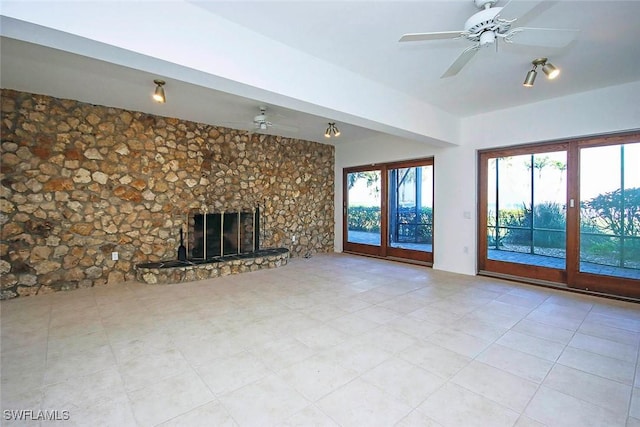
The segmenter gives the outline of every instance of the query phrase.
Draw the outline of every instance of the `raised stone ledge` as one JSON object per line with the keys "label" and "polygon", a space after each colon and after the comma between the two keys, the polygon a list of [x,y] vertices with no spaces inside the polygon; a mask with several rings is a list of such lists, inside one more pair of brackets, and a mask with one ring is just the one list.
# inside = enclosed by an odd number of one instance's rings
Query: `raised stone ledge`
{"label": "raised stone ledge", "polygon": [[173,260],[135,265],[136,280],[150,284],[171,284],[195,281],[270,268],[276,268],[287,264],[290,254],[289,250],[285,248],[273,248],[271,249],[264,249],[248,254],[232,255],[204,260],[183,261]]}

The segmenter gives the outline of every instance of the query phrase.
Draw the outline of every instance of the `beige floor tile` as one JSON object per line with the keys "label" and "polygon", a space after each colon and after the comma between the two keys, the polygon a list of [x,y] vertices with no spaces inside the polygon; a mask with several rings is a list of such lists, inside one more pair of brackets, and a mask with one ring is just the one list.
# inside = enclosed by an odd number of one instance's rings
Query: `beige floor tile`
{"label": "beige floor tile", "polygon": [[443,426],[427,416],[423,413],[418,410],[414,410],[408,415],[397,423],[394,427],[414,427],[418,426],[423,427],[441,427]]}
{"label": "beige floor tile", "polygon": [[120,365],[132,359],[147,355],[151,355],[166,351],[175,348],[175,346],[170,335],[166,332],[162,331],[155,331],[133,339],[115,342],[111,342],[111,346],[116,359]]}
{"label": "beige floor tile", "polygon": [[1,365],[0,374],[2,389],[4,393],[0,394],[3,398],[10,393],[18,393],[42,387],[46,368],[46,342],[25,347],[21,346],[13,350],[5,349],[0,358]]}
{"label": "beige floor tile", "polygon": [[79,335],[66,336],[61,338],[52,336],[48,341],[47,354],[47,358],[59,358],[70,357],[82,352],[91,350],[95,350],[101,347],[109,344],[108,337],[103,329],[97,331]]}
{"label": "beige floor tile", "polygon": [[537,389],[537,384],[502,370],[477,361],[473,361],[455,375],[450,381],[465,388],[490,399],[519,413],[525,408],[531,398],[535,393]]}
{"label": "beige floor tile", "polygon": [[602,338],[618,342],[624,344],[637,347],[640,345],[640,333],[603,325],[591,320],[585,320],[578,330],[578,332],[584,334]]}
{"label": "beige floor tile", "polygon": [[[458,275],[418,266],[342,254],[328,254],[306,259],[294,258],[283,268],[166,286],[151,286],[133,282],[0,302],[0,366],[2,408],[37,409],[47,406],[70,411],[71,420],[41,425],[81,426],[195,425],[250,426],[364,425],[433,426],[514,425],[520,427],[640,424],[640,311],[635,304],[569,293],[490,278]],[[3,420],[3,426],[42,424]]]}
{"label": "beige floor tile", "polygon": [[448,328],[444,328],[428,337],[426,341],[436,344],[467,357],[474,358],[484,350],[492,342],[463,332]]}
{"label": "beige floor tile", "polygon": [[120,396],[115,396],[113,399],[101,402],[90,407],[77,408],[69,411],[69,419],[55,422],[43,422],[41,426],[80,427],[84,427],[88,426],[97,427],[110,427],[114,426],[125,427],[137,427],[139,425],[134,417],[131,405],[125,394]]}
{"label": "beige floor tile", "polygon": [[388,300],[379,305],[383,307],[391,310],[396,312],[401,315],[409,313],[425,306],[424,301],[423,303],[420,299],[416,299],[412,294],[404,294]]}
{"label": "beige floor tile", "polygon": [[77,409],[86,409],[98,405],[104,404],[118,397],[126,397],[124,385],[121,377],[116,367],[109,367],[103,370],[84,376],[71,378],[65,381],[43,387],[42,394],[42,408],[48,408],[65,409],[75,413]]}
{"label": "beige floor tile", "polygon": [[555,361],[561,354],[565,347],[563,344],[536,337],[511,330],[495,342],[499,344],[525,353],[526,353],[551,361]]}
{"label": "beige floor tile", "polygon": [[231,417],[228,412],[219,401],[215,400],[185,413],[179,415],[165,422],[158,425],[158,427],[194,427],[199,426],[234,427],[239,426]]}
{"label": "beige floor tile", "polygon": [[351,313],[332,320],[326,323],[327,325],[331,326],[344,333],[351,336],[355,336],[376,328],[380,326],[378,323],[358,317],[355,313]]}
{"label": "beige floor tile", "polygon": [[118,366],[126,391],[136,390],[149,385],[160,380],[191,369],[189,364],[178,350],[171,348],[166,350],[161,351],[151,354],[146,354],[126,361]]}
{"label": "beige floor tile", "polygon": [[515,427],[546,427],[546,425],[531,418],[524,415],[521,415],[518,420],[514,426]]}
{"label": "beige floor tile", "polygon": [[[393,425],[406,416],[413,408],[387,394],[378,388],[360,379],[356,379],[325,397],[318,402],[319,408],[342,426],[382,426]],[[350,403],[345,405],[345,401]]]}
{"label": "beige floor tile", "polygon": [[[10,386],[5,386],[3,383],[0,395],[0,407],[4,411],[21,410],[31,410],[36,411],[42,409],[42,400],[43,396],[42,389],[39,387],[28,390],[20,390]],[[3,421],[9,426],[9,422],[14,420],[8,420],[6,415],[3,411]]]}
{"label": "beige floor tile", "polygon": [[333,360],[334,362],[347,369],[355,371],[360,374],[373,368],[393,356],[393,351],[379,346],[375,346],[357,341],[351,342],[347,341],[320,353],[320,356],[329,360]]}
{"label": "beige floor tile", "polygon": [[272,373],[272,372],[259,358],[249,352],[244,352],[228,357],[214,360],[206,364],[195,367],[196,371],[214,394],[221,395],[237,389],[250,383],[258,380]]}
{"label": "beige floor tile", "polygon": [[354,313],[356,315],[362,318],[382,325],[394,320],[400,316],[398,312],[384,307],[380,305],[369,307],[358,311]]}
{"label": "beige floor tile", "polygon": [[554,364],[550,361],[516,350],[497,344],[493,344],[475,359],[478,361],[518,376],[525,379],[538,383],[542,382]]}
{"label": "beige floor tile", "polygon": [[569,427],[582,426],[586,427],[591,426],[624,427],[627,416],[603,408],[598,406],[549,388],[542,386],[538,391],[524,412],[526,416],[551,427]]}
{"label": "beige floor tile", "polygon": [[322,304],[317,304],[307,309],[303,310],[306,315],[314,319],[322,322],[326,322],[348,314],[349,312],[329,303],[320,303]]}
{"label": "beige floor tile", "polygon": [[477,394],[455,384],[448,383],[432,394],[424,403],[417,407],[419,411],[423,412],[429,417],[446,427],[456,427],[460,426],[477,427],[491,426],[495,427],[506,426],[512,426],[518,418],[519,413],[505,407],[487,398]]}
{"label": "beige floor tile", "polygon": [[566,394],[573,396],[617,413],[623,413],[627,411],[631,394],[631,386],[627,385],[595,375],[591,374],[566,366],[556,364],[544,381],[543,385]]}
{"label": "beige floor tile", "polygon": [[637,359],[637,355],[638,351],[637,346],[625,344],[603,338],[596,337],[579,333],[576,333],[575,335],[568,345],[572,347],[580,349],[621,360],[630,363],[635,363]]}
{"label": "beige floor tile", "polygon": [[520,320],[530,313],[532,310],[532,308],[510,303],[506,301],[502,300],[495,300],[490,302],[482,307],[483,310],[492,312],[503,315],[508,317],[512,317],[517,318]]}
{"label": "beige floor tile", "polygon": [[589,322],[593,322],[602,325],[610,327],[617,328],[625,330],[632,332],[640,332],[640,319],[634,318],[614,316],[609,315],[600,313],[593,311],[586,317],[585,321]]}
{"label": "beige floor tile", "polygon": [[298,340],[292,337],[288,337],[279,339],[248,349],[253,355],[261,359],[264,364],[272,370],[277,372],[316,354],[316,352]]}
{"label": "beige floor tile", "polygon": [[229,356],[243,352],[246,348],[244,343],[233,340],[233,333],[214,333],[207,337],[194,338],[185,340],[179,339],[174,336],[172,339],[176,345],[176,348],[190,364],[195,366],[205,364],[213,360]]}
{"label": "beige floor tile", "polygon": [[626,427],[640,427],[640,419],[633,417],[629,417],[627,421]]}
{"label": "beige floor tile", "polygon": [[450,378],[463,368],[470,363],[472,359],[438,345],[429,343],[417,343],[397,354],[400,358],[430,371],[431,372],[446,378]]}
{"label": "beige floor tile", "polygon": [[508,331],[508,328],[503,327],[493,324],[486,323],[481,321],[470,320],[465,317],[452,323],[449,327],[450,329],[462,332],[475,337],[492,342],[499,338]]}
{"label": "beige floor tile", "polygon": [[555,327],[542,323],[527,319],[524,319],[518,323],[511,329],[514,331],[562,344],[568,344],[573,337],[575,332],[571,330],[559,327]]}
{"label": "beige floor tile", "polygon": [[369,383],[377,387],[413,408],[417,406],[444,383],[446,379],[410,363],[398,358],[392,358],[363,374],[360,378]]}
{"label": "beige floor tile", "polygon": [[276,425],[284,422],[308,406],[310,402],[278,376],[272,375],[220,397],[220,401],[235,421],[241,426],[259,426]]}
{"label": "beige floor tile", "polygon": [[344,342],[348,337],[348,335],[329,325],[323,325],[314,327],[297,332],[294,336],[298,340],[313,350],[319,351],[324,350]]}
{"label": "beige floor tile", "polygon": [[508,293],[497,298],[496,297],[496,301],[502,302],[525,308],[534,309],[547,299],[547,295],[533,295],[529,296],[519,295],[511,293]]}
{"label": "beige floor tile", "polygon": [[640,419],[640,388],[636,387],[633,388],[633,393],[630,408],[629,415],[632,417]]}
{"label": "beige floor tile", "polygon": [[323,354],[311,357],[282,370],[277,373],[279,377],[309,400],[313,402],[330,393],[358,376],[358,372],[354,370],[345,368],[338,364],[336,360]]}
{"label": "beige floor tile", "polygon": [[581,325],[585,318],[586,314],[580,313],[563,313],[563,307],[554,305],[554,309],[547,307],[539,307],[532,311],[526,318],[526,319],[542,323],[547,325],[570,330],[575,331]]}
{"label": "beige floor tile", "polygon": [[430,322],[430,323],[445,327],[448,326],[455,321],[463,317],[463,315],[441,310],[436,309],[430,306],[418,309],[408,314],[408,316],[421,320]]}
{"label": "beige floor tile", "polygon": [[48,358],[44,376],[44,383],[45,385],[58,383],[69,379],[88,375],[103,370],[107,368],[116,366],[116,362],[111,349],[107,344],[99,347],[82,352],[76,353],[68,357]]}
{"label": "beige floor tile", "polygon": [[558,360],[557,363],[580,370],[625,384],[632,385],[634,379],[635,369],[635,365],[627,362],[568,346]]}
{"label": "beige floor tile", "polygon": [[388,325],[383,325],[368,331],[359,336],[352,339],[352,342],[363,344],[384,349],[390,352],[395,353],[400,352],[419,341],[419,340],[410,335],[396,329]]}
{"label": "beige floor tile", "polygon": [[145,387],[128,393],[136,420],[140,426],[153,426],[169,420],[177,416],[188,412],[204,404],[214,400],[213,394],[196,373],[192,371],[184,371],[178,374],[153,383]]}
{"label": "beige floor tile", "polygon": [[281,423],[276,424],[279,427],[302,427],[307,426],[330,427],[340,427],[336,422],[314,405],[310,405],[292,416]]}
{"label": "beige floor tile", "polygon": [[627,302],[615,300],[603,301],[598,300],[598,303],[594,305],[591,311],[592,314],[601,314],[612,317],[617,317],[623,319],[640,321],[640,313],[637,308],[637,305],[629,304]]}

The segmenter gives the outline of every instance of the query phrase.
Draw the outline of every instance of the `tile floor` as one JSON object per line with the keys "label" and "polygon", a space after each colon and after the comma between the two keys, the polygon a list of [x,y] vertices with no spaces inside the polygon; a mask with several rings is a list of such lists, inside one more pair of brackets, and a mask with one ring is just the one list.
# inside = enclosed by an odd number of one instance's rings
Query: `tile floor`
{"label": "tile floor", "polygon": [[[495,279],[457,275],[415,266],[349,255],[333,254],[293,260],[286,267],[186,284],[155,286],[133,283],[17,299],[1,302],[1,328],[2,425],[127,426],[554,426],[640,426],[639,305],[511,283]],[[69,421],[14,421],[5,410],[37,410],[68,411]]]}

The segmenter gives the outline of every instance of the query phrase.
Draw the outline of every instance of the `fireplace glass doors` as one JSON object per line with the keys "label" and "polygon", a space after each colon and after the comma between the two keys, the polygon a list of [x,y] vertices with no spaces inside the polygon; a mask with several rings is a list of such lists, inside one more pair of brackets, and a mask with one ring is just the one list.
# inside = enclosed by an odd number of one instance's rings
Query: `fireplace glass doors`
{"label": "fireplace glass doors", "polygon": [[259,249],[259,216],[257,210],[253,212],[198,213],[194,213],[190,216],[187,254],[189,259],[207,259],[231,255],[250,253]]}

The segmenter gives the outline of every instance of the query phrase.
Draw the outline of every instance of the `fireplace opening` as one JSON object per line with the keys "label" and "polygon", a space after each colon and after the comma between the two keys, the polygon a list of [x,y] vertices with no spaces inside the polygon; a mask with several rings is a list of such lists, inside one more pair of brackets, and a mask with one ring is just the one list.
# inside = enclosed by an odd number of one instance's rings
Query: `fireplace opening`
{"label": "fireplace opening", "polygon": [[233,255],[247,254],[258,251],[260,246],[259,237],[259,212],[257,208],[253,211],[237,212],[203,213],[197,212],[190,215],[189,222],[187,245],[187,258],[191,260],[208,259]]}

